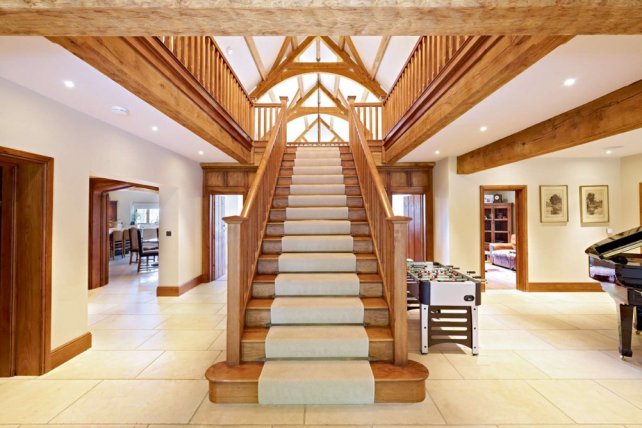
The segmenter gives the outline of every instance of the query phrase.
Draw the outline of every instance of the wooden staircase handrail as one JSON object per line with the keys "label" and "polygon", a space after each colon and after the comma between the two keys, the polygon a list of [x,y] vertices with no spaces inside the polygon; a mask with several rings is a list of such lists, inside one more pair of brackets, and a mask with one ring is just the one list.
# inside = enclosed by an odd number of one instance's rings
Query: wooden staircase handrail
{"label": "wooden staircase handrail", "polygon": [[364,127],[360,120],[355,104],[355,97],[347,97],[350,104],[349,113],[349,120],[350,134],[349,143],[352,153],[371,233],[380,274],[383,280],[384,294],[390,313],[391,326],[394,343],[394,361],[396,365],[405,365],[408,361],[407,331],[406,270],[406,261],[409,217],[395,216],[392,207],[391,203],[369,147]]}
{"label": "wooden staircase handrail", "polygon": [[244,327],[245,311],[250,298],[253,279],[258,263],[263,237],[268,219],[287,140],[286,131],[287,97],[281,97],[281,106],[275,126],[271,129],[269,141],[245,200],[241,215],[223,218],[228,226],[228,266],[227,303],[228,307],[227,318],[227,346],[226,357],[228,365],[239,365],[241,360],[241,338]]}

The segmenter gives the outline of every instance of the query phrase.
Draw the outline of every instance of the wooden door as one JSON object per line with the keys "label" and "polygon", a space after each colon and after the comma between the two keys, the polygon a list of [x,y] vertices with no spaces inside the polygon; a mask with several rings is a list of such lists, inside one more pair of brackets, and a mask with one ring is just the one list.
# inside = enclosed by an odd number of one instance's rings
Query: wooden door
{"label": "wooden door", "polygon": [[0,165],[0,377],[14,376],[14,341],[12,323],[12,316],[14,300],[12,279],[13,275],[12,248],[12,240],[13,196],[14,167]]}
{"label": "wooden door", "polygon": [[404,202],[404,215],[413,218],[408,225],[407,257],[417,261],[421,261],[425,260],[425,227],[424,222],[425,216],[424,195],[417,194],[415,195],[405,195],[403,200]]}
{"label": "wooden door", "polygon": [[222,195],[216,195],[214,198],[214,246],[214,262],[213,271],[215,280],[226,274],[227,244],[227,240],[226,225],[222,219],[225,215],[225,197]]}

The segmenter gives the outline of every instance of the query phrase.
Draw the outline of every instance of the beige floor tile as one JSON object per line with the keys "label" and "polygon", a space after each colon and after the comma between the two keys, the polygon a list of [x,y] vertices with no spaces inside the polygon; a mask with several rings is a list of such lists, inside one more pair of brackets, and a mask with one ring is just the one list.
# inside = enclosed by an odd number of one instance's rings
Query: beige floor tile
{"label": "beige floor tile", "polygon": [[117,315],[163,315],[168,313],[175,304],[167,303],[154,303],[133,303],[121,305],[117,305],[117,307],[108,311],[110,314]]}
{"label": "beige floor tile", "polygon": [[600,351],[605,355],[611,358],[618,360],[620,365],[626,366],[634,369],[642,371],[642,352],[638,351],[634,352],[632,357],[626,357],[623,361],[618,350],[611,350],[607,351]]}
{"label": "beige floor tile", "polygon": [[[221,334],[217,336],[216,340],[214,341],[208,349],[211,350],[215,350],[222,351],[226,350],[227,342],[226,343],[227,337],[225,331],[221,331]],[[216,330],[214,331],[218,331],[220,330]]]}
{"label": "beige floor tile", "polygon": [[507,324],[500,319],[504,315],[483,314],[479,314],[479,326],[480,330],[496,330],[517,329],[509,324]]}
{"label": "beige floor tile", "polygon": [[167,317],[160,315],[112,315],[107,318],[92,325],[92,330],[104,329],[121,330],[126,330],[131,329],[135,330],[146,329],[153,329],[159,326]]}
{"label": "beige floor tile", "polygon": [[40,425],[24,424],[19,426],[22,428],[145,428],[148,426],[145,424],[79,424],[44,424]]}
{"label": "beige floor tile", "polygon": [[590,330],[538,330],[531,332],[535,335],[559,349],[571,349],[604,350],[617,349],[618,345],[617,341],[606,336],[602,335]]}
{"label": "beige floor tile", "polygon": [[530,387],[527,381],[513,380],[442,380],[432,381],[428,380],[427,389],[448,424],[563,424],[572,422],[569,418]]}
{"label": "beige floor tile", "polygon": [[264,406],[249,404],[214,404],[206,398],[196,412],[190,423],[195,424],[217,424],[221,425],[266,424],[272,425],[287,424],[304,424],[304,406]]}
{"label": "beige floor tile", "polygon": [[594,315],[606,315],[615,313],[615,305],[613,302],[595,303],[587,302],[589,303],[580,302],[582,303],[565,303],[556,305],[558,311],[562,314],[571,314]]}
{"label": "beige floor tile", "polygon": [[[499,428],[623,428],[625,425],[609,424],[574,424],[572,425],[545,425],[545,427],[541,425],[499,425]],[[448,428],[452,428],[450,425]]]}
{"label": "beige floor tile", "polygon": [[170,330],[215,330],[216,325],[222,320],[223,316],[221,315],[189,315],[172,315],[158,326],[159,329]]}
{"label": "beige floor tile", "polygon": [[43,376],[43,378],[52,379],[121,379],[134,378],[140,373],[157,358],[163,353],[160,351],[107,351],[89,350],[76,357]]}
{"label": "beige floor tile", "polygon": [[223,317],[217,324],[215,328],[218,330],[226,330],[227,328],[227,318],[228,317],[224,316]]}
{"label": "beige floor tile", "polygon": [[109,314],[88,314],[88,326],[94,327],[93,326],[93,325],[101,321],[106,319],[112,315]]}
{"label": "beige floor tile", "polygon": [[138,347],[138,349],[145,350],[207,350],[223,332],[220,330],[162,330]]}
{"label": "beige floor tile", "polygon": [[552,345],[539,338],[530,332],[522,330],[480,330],[479,334],[480,352],[487,350],[540,350],[555,349]]}
{"label": "beige floor tile", "polygon": [[386,425],[403,424],[444,424],[445,422],[429,396],[422,403],[403,404],[386,404],[339,406],[306,406],[305,420],[306,424],[330,425],[339,424],[382,424]]}
{"label": "beige floor tile", "polygon": [[549,303],[544,303],[536,302],[530,303],[506,303],[506,307],[507,306],[515,311],[519,314],[542,315],[550,315],[557,314],[561,313],[558,305]]}
{"label": "beige floor tile", "polygon": [[205,303],[212,304],[221,304],[225,303],[225,297],[219,295],[213,294],[195,294],[188,292],[181,296],[175,298],[174,303],[188,303],[201,304]]}
{"label": "beige floor tile", "polygon": [[642,409],[642,380],[601,380],[597,382],[619,396]]}
{"label": "beige floor tile", "polygon": [[[504,324],[506,329],[544,330],[574,330],[576,327],[553,316],[549,315],[511,314],[507,314],[503,315],[499,314],[494,316],[498,322]],[[481,325],[482,329],[485,326]]]}
{"label": "beige floor tile", "polygon": [[642,423],[642,409],[636,407],[597,383],[589,380],[538,380],[529,382],[529,384],[572,418],[576,423],[596,424],[600,423],[605,424],[613,423],[617,424]]}
{"label": "beige floor tile", "polygon": [[[495,351],[485,350],[475,357],[465,355],[445,354],[445,356],[458,372],[462,375],[464,379],[548,379],[548,376],[515,353],[510,351]],[[429,379],[434,379],[431,375]]]}
{"label": "beige floor tile", "polygon": [[[185,424],[170,424],[156,425],[152,424],[147,426],[150,428],[210,428],[225,427],[229,427],[229,425],[207,425]],[[273,425],[234,425],[235,428],[271,428]],[[285,425],[284,427],[292,428],[298,425]]]}
{"label": "beige floor tile", "polygon": [[420,362],[428,368],[430,373],[429,376],[430,379],[462,379],[461,375],[446,357],[444,354],[434,352],[424,355],[416,353],[409,353],[409,359]]}
{"label": "beige floor tile", "polygon": [[619,363],[609,356],[599,351],[584,351],[570,350],[568,351],[559,350],[555,351],[519,351],[518,354],[535,366],[554,379],[638,379],[642,378],[642,370],[637,369],[624,363]]}
{"label": "beige floor tile", "polygon": [[516,314],[516,311],[503,304],[487,304],[482,296],[482,304],[479,308],[480,315],[484,315],[486,314],[490,315],[501,314]]}
{"label": "beige floor tile", "polygon": [[221,351],[166,351],[143,371],[138,377],[140,379],[204,379],[205,372],[214,362]]}
{"label": "beige floor tile", "polygon": [[92,388],[97,385],[99,381],[69,380],[13,380],[0,385],[0,424],[23,423],[46,423],[72,403]]}
{"label": "beige floor tile", "polygon": [[148,303],[156,301],[156,297],[155,293],[149,293],[127,294],[104,294],[92,296],[89,297],[89,302],[94,303],[98,302],[106,304],[121,304],[144,303]]}
{"label": "beige floor tile", "polygon": [[[608,337],[613,340],[619,345],[619,331],[614,329],[610,330],[599,329],[601,330],[595,330],[595,333]],[[642,349],[642,336],[634,333],[632,335],[631,346],[634,350],[638,349]]]}
{"label": "beige floor tile", "polygon": [[155,330],[94,330],[92,333],[92,350],[133,350],[158,332]]}
{"label": "beige floor tile", "polygon": [[97,424],[114,423],[188,423],[193,414],[205,397],[208,388],[207,381],[147,380],[109,380],[103,382],[55,418],[52,423]]}
{"label": "beige floor tile", "polygon": [[109,304],[97,302],[88,304],[87,313],[90,315],[95,315],[108,313],[113,310],[117,309],[120,306],[116,304]]}
{"label": "beige floor tile", "polygon": [[223,304],[211,303],[183,303],[179,304],[174,304],[165,312],[168,314],[194,314],[198,315],[203,314],[215,314],[219,312],[224,306]]}
{"label": "beige floor tile", "polygon": [[614,315],[593,315],[589,316],[583,315],[554,315],[553,317],[574,326],[579,329],[589,330],[608,329],[617,329],[617,321]]}

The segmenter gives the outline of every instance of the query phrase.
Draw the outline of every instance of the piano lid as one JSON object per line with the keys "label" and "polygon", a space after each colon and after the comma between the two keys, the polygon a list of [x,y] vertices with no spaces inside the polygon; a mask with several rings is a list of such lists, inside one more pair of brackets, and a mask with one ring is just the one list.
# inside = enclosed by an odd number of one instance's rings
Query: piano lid
{"label": "piano lid", "polygon": [[590,255],[593,255],[603,259],[611,257],[615,255],[633,250],[642,246],[642,227],[637,227],[621,233],[614,235],[587,248],[585,252]]}

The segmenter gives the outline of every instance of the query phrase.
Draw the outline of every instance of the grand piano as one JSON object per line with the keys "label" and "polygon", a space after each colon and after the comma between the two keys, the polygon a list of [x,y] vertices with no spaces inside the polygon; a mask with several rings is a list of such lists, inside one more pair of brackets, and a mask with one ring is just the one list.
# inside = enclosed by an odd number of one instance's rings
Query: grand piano
{"label": "grand piano", "polygon": [[590,277],[600,282],[604,291],[608,293],[615,301],[617,306],[619,333],[619,351],[621,358],[632,356],[631,342],[633,327],[638,335],[642,329],[642,254],[638,251],[642,246],[642,226],[610,237],[591,246],[586,251],[589,257],[589,273]]}

